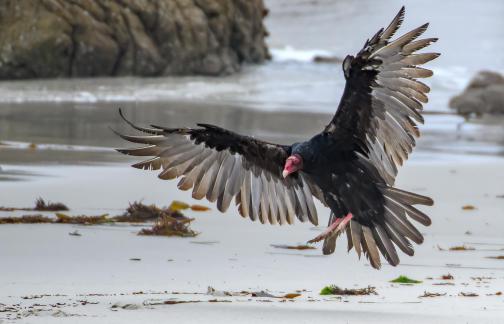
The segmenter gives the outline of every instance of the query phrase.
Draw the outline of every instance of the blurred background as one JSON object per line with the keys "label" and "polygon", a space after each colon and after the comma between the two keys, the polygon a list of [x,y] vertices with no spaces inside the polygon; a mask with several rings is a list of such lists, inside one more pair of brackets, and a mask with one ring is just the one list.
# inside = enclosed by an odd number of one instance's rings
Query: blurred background
{"label": "blurred background", "polygon": [[[108,128],[124,129],[116,113],[121,106],[136,123],[162,123],[167,126],[191,126],[198,122],[212,123],[253,135],[283,142],[305,138],[321,129],[335,111],[344,86],[340,59],[361,49],[363,42],[380,27],[385,26],[404,3],[407,9],[403,31],[429,21],[431,25],[425,36],[441,39],[431,49],[443,55],[428,66],[435,76],[427,81],[432,89],[426,111],[426,124],[422,129],[424,136],[419,142],[419,152],[451,152],[462,155],[473,154],[503,155],[503,128],[504,82],[499,74],[504,70],[504,22],[500,18],[504,11],[502,1],[490,0],[475,7],[471,1],[387,1],[377,5],[373,1],[285,0],[260,1],[238,1],[232,6],[233,1],[201,1],[202,8],[171,8],[176,1],[157,1],[158,9],[148,2],[136,1],[123,5],[110,1],[101,7],[88,1],[41,1],[37,6],[28,1],[4,1],[0,6],[0,140],[9,146],[2,147],[0,163],[77,162],[123,158],[116,154],[110,155],[97,148],[120,146],[121,142]],[[492,71],[481,78],[495,86],[486,92],[482,87],[451,103],[480,71]],[[35,152],[24,152],[29,143],[59,145],[43,146]],[[156,9],[163,10],[161,15],[154,15]]]}

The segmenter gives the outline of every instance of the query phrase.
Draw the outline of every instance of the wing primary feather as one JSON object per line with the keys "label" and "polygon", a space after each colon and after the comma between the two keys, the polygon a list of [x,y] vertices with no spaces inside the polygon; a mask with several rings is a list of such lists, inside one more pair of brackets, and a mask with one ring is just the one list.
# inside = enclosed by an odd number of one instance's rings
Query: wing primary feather
{"label": "wing primary feather", "polygon": [[125,117],[121,108],[119,110],[119,114],[122,119],[129,125],[133,128],[137,130],[141,131],[145,133],[159,135],[163,134],[163,131],[157,129],[147,128],[141,127],[134,124]]}
{"label": "wing primary feather", "polygon": [[394,35],[401,25],[404,19],[405,9],[403,5],[396,15],[388,26],[383,32],[381,36],[381,40],[388,41]]}

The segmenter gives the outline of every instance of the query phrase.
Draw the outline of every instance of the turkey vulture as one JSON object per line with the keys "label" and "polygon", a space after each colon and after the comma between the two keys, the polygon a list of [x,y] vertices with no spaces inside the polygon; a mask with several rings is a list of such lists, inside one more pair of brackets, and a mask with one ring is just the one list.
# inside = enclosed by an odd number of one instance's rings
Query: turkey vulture
{"label": "turkey vulture", "polygon": [[305,142],[283,145],[266,142],[209,124],[197,124],[197,128],[166,128],[161,126],[139,127],[128,121],[120,111],[121,117],[133,128],[144,133],[140,136],[118,135],[128,141],[145,145],[138,148],[117,150],[122,153],[135,156],[150,156],[148,160],[132,165],[143,170],[162,170],[158,178],[165,179],[181,178],[177,187],[182,190],[192,189],[193,199],[207,198],[211,202],[217,202],[217,208],[222,212],[227,211],[234,197],[240,215],[262,223],[279,224],[293,224],[295,218],[318,225],[317,211],[313,201],[313,196],[332,211],[327,230],[309,242],[324,240],[323,254],[333,254],[337,236],[346,231],[349,251],[353,247],[359,256],[364,253],[374,268],[380,268],[380,252],[393,267],[400,263],[396,247],[409,256],[414,254],[411,241],[421,244],[424,238],[410,220],[426,226],[431,224],[430,218],[412,205],[433,205],[431,198],[395,188],[394,183],[398,168],[408,157],[415,145],[415,138],[420,136],[417,123],[423,123],[422,103],[426,103],[429,87],[416,79],[429,77],[434,73],[418,66],[437,58],[439,53],[415,53],[437,40],[436,38],[416,39],[427,30],[427,23],[391,41],[403,20],[405,11],[403,6],[387,28],[378,31],[355,56],[347,56],[342,64],[346,83],[338,109],[330,122],[321,132]]}

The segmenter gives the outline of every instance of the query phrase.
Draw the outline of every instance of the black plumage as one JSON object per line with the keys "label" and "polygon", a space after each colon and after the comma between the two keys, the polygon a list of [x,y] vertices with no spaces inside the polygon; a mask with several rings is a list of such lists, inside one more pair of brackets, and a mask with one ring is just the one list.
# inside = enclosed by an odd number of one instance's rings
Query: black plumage
{"label": "black plumage", "polygon": [[[293,224],[295,218],[318,224],[317,212],[313,202],[313,196],[331,209],[328,231],[314,240],[324,239],[323,252],[327,254],[334,253],[336,238],[346,230],[349,250],[354,248],[359,256],[364,253],[376,269],[380,267],[380,252],[392,266],[400,262],[395,246],[408,255],[414,254],[410,241],[421,244],[424,238],[409,219],[428,226],[430,218],[412,205],[433,205],[431,198],[401,190],[393,187],[398,168],[408,157],[415,145],[415,138],[419,136],[417,123],[423,123],[422,106],[426,101],[429,87],[416,79],[432,76],[432,72],[417,66],[436,58],[438,53],[415,53],[437,40],[433,38],[416,40],[427,28],[427,23],[394,40],[390,40],[401,25],[404,15],[404,6],[388,27],[377,32],[356,56],[347,56],[343,63],[346,86],[336,113],[324,130],[307,141],[289,146],[265,142],[212,125],[198,124],[197,128],[174,129],[155,126],[144,128],[128,123],[146,135],[138,136],[119,135],[128,141],[147,145],[139,148],[118,150],[125,154],[154,157],[133,166],[142,169],[163,169],[159,175],[161,179],[181,178],[178,187],[183,190],[193,189],[193,198],[216,202],[220,211],[227,210],[233,198],[241,215],[265,223]],[[294,157],[293,163],[299,163],[294,172],[288,171],[288,157]]]}

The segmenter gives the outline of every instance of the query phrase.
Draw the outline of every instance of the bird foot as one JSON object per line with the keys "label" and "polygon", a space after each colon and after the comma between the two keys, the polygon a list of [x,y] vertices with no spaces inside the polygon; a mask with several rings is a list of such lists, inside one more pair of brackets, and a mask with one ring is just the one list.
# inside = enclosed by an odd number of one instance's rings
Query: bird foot
{"label": "bird foot", "polygon": [[320,241],[330,236],[336,235],[337,234],[341,232],[345,229],[347,225],[353,217],[352,213],[348,213],[344,218],[338,218],[319,235],[313,239],[308,241],[308,243],[315,243]]}

